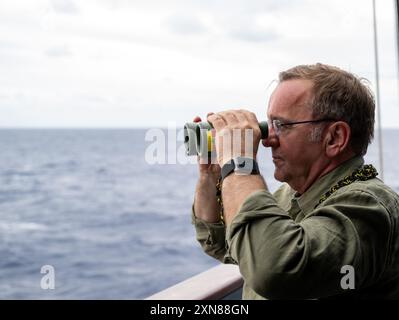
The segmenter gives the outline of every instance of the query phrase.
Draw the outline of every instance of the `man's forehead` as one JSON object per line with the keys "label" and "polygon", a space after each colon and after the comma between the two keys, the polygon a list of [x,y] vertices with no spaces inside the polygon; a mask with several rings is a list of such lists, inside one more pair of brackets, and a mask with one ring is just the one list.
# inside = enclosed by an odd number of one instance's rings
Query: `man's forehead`
{"label": "man's forehead", "polygon": [[271,96],[269,103],[268,109],[268,113],[282,112],[287,111],[291,111],[295,112],[300,110],[292,110],[295,109],[303,109],[304,106],[308,106],[310,101],[312,97],[312,89],[313,85],[310,80],[295,79],[281,82],[276,88]]}

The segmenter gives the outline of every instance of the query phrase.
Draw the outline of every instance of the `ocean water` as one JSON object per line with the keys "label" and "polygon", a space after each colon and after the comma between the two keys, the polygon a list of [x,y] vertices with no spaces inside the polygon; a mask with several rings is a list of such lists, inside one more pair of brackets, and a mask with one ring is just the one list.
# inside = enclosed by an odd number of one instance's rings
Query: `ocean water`
{"label": "ocean water", "polygon": [[[196,164],[184,164],[148,163],[149,156],[154,155],[161,162],[173,161],[173,147],[177,137],[163,130],[168,139],[165,152],[152,153],[155,140],[146,141],[147,130],[82,130],[2,129],[0,136],[0,299],[141,299],[218,264],[211,258],[205,255],[196,241],[190,215],[197,174]],[[399,169],[396,162],[399,139],[399,130],[384,130],[383,135],[385,181],[393,188],[399,192]],[[280,184],[272,179],[273,169],[269,151],[262,147],[259,156],[261,169],[272,192]],[[40,269],[48,265],[54,268],[55,289],[51,290],[42,289],[44,273]],[[374,164],[379,168],[377,145],[372,144],[365,162]],[[181,142],[177,142],[177,149],[181,151]],[[168,146],[172,153],[167,155]]]}

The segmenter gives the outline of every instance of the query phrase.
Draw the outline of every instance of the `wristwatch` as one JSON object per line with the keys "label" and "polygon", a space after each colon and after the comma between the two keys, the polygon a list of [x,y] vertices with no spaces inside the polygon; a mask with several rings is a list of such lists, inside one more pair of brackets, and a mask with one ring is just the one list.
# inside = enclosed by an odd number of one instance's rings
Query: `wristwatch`
{"label": "wristwatch", "polygon": [[260,174],[259,168],[257,163],[255,159],[244,157],[236,157],[224,164],[221,170],[221,176],[222,180],[228,176],[230,174],[234,172],[238,175],[243,175]]}

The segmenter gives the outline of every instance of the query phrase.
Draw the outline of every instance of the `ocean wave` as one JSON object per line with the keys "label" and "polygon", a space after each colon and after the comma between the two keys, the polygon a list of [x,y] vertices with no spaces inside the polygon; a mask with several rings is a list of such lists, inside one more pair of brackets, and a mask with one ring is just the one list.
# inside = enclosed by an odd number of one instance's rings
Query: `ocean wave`
{"label": "ocean wave", "polygon": [[43,231],[48,229],[48,227],[42,224],[31,222],[0,222],[0,231],[3,232],[22,232],[39,231]]}

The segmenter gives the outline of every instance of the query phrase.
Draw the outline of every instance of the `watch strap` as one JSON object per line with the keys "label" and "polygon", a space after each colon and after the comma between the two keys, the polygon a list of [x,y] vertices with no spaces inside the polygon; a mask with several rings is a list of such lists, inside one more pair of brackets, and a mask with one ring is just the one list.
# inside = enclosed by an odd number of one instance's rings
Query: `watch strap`
{"label": "watch strap", "polygon": [[221,177],[222,181],[230,174],[233,172],[234,172],[235,166],[234,160],[232,159],[231,159],[222,166],[221,171]]}
{"label": "watch strap", "polygon": [[258,174],[260,173],[257,161],[251,158],[240,158],[241,162],[241,163],[235,163],[237,162],[233,159],[230,160],[222,166],[221,171],[221,177],[222,181],[229,175],[236,170],[236,166],[241,167],[243,162],[244,164],[245,165],[241,168],[245,168],[245,166],[248,166],[248,162],[250,164],[252,169],[251,172],[244,173],[247,174]]}

